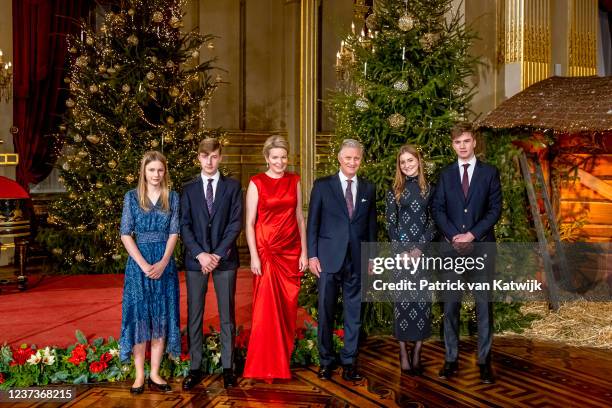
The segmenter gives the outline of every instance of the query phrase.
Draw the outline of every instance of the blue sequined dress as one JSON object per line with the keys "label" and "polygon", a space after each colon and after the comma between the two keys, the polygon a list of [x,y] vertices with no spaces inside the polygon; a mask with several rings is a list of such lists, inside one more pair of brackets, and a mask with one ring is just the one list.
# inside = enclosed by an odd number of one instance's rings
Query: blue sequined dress
{"label": "blue sequined dress", "polygon": [[[129,360],[134,345],[157,338],[166,338],[166,352],[178,357],[181,351],[179,308],[179,290],[177,270],[175,261],[173,256],[159,279],[151,279],[146,276],[136,262],[130,256],[126,264],[122,305],[122,324],[119,344],[121,361]],[[179,234],[179,195],[175,192],[170,192],[170,212],[163,212],[160,201],[149,211],[144,211],[139,204],[136,190],[131,190],[125,194],[120,230],[121,235],[132,235],[143,257],[152,265],[163,258],[169,234]]]}

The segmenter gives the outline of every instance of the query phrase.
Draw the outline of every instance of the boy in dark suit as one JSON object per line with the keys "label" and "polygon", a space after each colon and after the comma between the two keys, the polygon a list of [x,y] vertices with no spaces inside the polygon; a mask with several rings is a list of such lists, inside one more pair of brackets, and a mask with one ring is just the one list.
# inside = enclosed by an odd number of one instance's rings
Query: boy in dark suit
{"label": "boy in dark suit", "polygon": [[[451,133],[452,146],[458,157],[457,161],[441,171],[433,202],[433,216],[446,241],[450,243],[461,254],[473,246],[472,242],[495,242],[494,226],[500,217],[502,208],[502,197],[499,173],[495,167],[477,160],[474,153],[476,142],[472,126],[468,123],[460,123],[454,127]],[[478,332],[478,361],[482,383],[489,384],[495,382],[490,363],[490,353],[492,342],[492,312],[487,293],[475,292]],[[458,345],[459,313],[461,305],[461,294],[452,299],[445,299],[444,312],[445,363],[439,374],[440,378],[449,378],[457,373],[458,367]],[[489,256],[485,272],[486,276],[477,274],[475,270],[465,272],[465,279],[481,281],[494,272],[494,256]]]}
{"label": "boy in dark suit", "polygon": [[208,286],[209,275],[212,274],[216,294],[221,325],[221,358],[223,366],[224,387],[231,387],[237,383],[233,370],[233,360],[235,325],[235,300],[236,274],[239,264],[239,259],[236,242],[242,227],[242,213],[243,207],[241,186],[237,180],[224,177],[218,170],[222,157],[222,146],[216,138],[206,138],[199,144],[197,157],[201,165],[202,171],[196,178],[185,184],[181,199],[181,236],[186,249],[185,258],[188,312],[188,328],[191,369],[182,386],[184,390],[189,390],[198,384],[204,377],[201,367],[203,343],[203,319],[205,298]]}
{"label": "boy in dark suit", "polygon": [[377,237],[376,198],[374,185],[356,175],[360,165],[363,153],[363,146],[357,140],[345,139],[342,144],[338,156],[340,171],[333,175],[321,178],[315,181],[310,200],[307,225],[307,242],[310,271],[319,278],[318,289],[318,341],[320,364],[319,378],[327,380],[331,378],[335,358],[332,341],[332,332],[334,324],[334,312],[339,288],[342,288],[344,313],[344,345],[340,355],[340,361],[343,366],[343,379],[350,381],[356,381],[362,378],[355,366],[358,350],[358,342],[361,323],[361,242],[375,242]]}

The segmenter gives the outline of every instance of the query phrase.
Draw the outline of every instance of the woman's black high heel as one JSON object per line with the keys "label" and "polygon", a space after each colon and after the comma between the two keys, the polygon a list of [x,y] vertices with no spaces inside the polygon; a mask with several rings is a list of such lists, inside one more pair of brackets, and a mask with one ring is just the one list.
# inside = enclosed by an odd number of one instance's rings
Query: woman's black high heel
{"label": "woman's black high heel", "polygon": [[167,392],[171,391],[172,390],[169,384],[159,384],[155,382],[150,378],[148,380],[149,387],[152,391]]}

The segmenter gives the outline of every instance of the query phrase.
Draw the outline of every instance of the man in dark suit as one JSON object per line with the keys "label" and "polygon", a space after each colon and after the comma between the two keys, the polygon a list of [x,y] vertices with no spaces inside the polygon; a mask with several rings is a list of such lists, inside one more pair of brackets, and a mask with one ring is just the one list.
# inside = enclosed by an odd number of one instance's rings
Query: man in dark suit
{"label": "man in dark suit", "polygon": [[188,312],[188,328],[191,369],[182,386],[184,390],[189,390],[198,384],[204,377],[201,367],[203,343],[203,323],[204,305],[208,284],[209,275],[212,274],[216,294],[221,325],[221,355],[225,388],[236,385],[236,380],[233,370],[233,360],[235,325],[235,303],[236,271],[239,265],[239,259],[236,242],[242,227],[242,214],[243,206],[241,184],[236,180],[224,177],[218,170],[222,157],[222,147],[217,139],[207,138],[200,143],[198,150],[198,157],[202,170],[201,174],[191,181],[185,184],[181,199],[181,233],[183,242],[186,248],[185,257]]}
{"label": "man in dark suit", "polygon": [[338,154],[340,169],[339,173],[316,180],[311,193],[307,225],[307,235],[309,268],[318,278],[318,344],[320,360],[319,378],[330,380],[335,361],[332,337],[334,322],[334,311],[337,300],[338,290],[342,287],[344,314],[344,345],[340,355],[340,361],[343,366],[343,379],[356,382],[362,378],[355,366],[358,349],[358,342],[361,323],[361,242],[376,242],[377,231],[375,186],[364,179],[356,176],[363,154],[363,146],[357,140],[345,139]]}
{"label": "man in dark suit", "polygon": [[[470,252],[470,257],[485,251],[491,246],[472,244],[479,242],[495,242],[494,227],[500,217],[502,206],[502,197],[499,173],[497,169],[476,159],[474,152],[476,142],[473,129],[469,123],[460,123],[454,127],[451,134],[452,146],[458,157],[458,161],[442,169],[433,202],[433,216],[446,241],[451,243],[460,255]],[[475,292],[478,333],[478,361],[482,383],[489,384],[495,382],[490,363],[490,354],[492,342],[492,311],[487,292],[480,291]],[[458,347],[459,313],[461,305],[461,294],[455,294],[445,299],[444,312],[445,363],[439,374],[440,378],[449,378],[457,373],[458,367]],[[484,274],[473,269],[465,272],[462,277],[467,280],[482,282],[493,274],[495,254],[491,253],[486,262]]]}

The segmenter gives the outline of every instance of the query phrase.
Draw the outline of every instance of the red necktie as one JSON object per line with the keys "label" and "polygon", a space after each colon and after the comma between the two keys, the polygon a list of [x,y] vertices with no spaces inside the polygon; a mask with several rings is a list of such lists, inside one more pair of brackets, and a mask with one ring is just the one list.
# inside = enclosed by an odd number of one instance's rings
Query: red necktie
{"label": "red necktie", "polygon": [[349,218],[352,218],[352,216],[354,208],[352,191],[351,187],[352,183],[352,180],[348,179],[347,180],[347,186],[345,194],[345,197]]}
{"label": "red necktie", "polygon": [[471,165],[468,163],[464,164],[463,165],[464,169],[462,177],[462,187],[464,195],[467,198],[469,187],[468,168]]}

